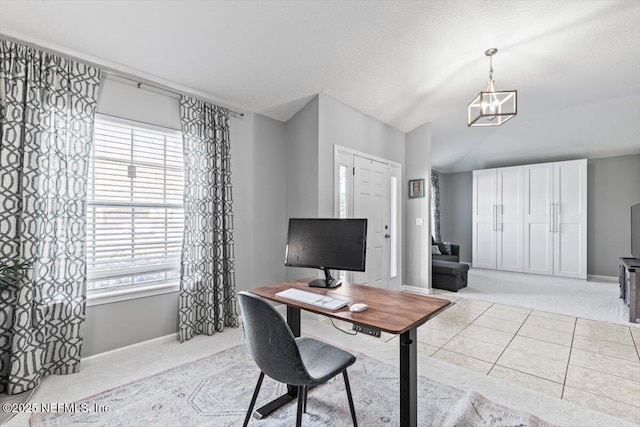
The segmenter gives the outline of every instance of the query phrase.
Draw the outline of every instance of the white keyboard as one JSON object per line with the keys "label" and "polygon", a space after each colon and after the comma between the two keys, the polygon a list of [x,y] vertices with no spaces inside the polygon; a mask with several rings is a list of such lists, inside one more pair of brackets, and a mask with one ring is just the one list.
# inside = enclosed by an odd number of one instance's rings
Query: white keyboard
{"label": "white keyboard", "polygon": [[348,301],[301,290],[292,288],[276,293],[276,296],[324,308],[331,310],[336,310],[348,305]]}

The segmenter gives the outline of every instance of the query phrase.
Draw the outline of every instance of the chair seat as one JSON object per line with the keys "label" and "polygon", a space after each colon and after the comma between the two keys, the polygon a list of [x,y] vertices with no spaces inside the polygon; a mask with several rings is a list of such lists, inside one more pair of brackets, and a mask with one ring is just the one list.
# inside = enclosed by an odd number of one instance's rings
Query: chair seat
{"label": "chair seat", "polygon": [[354,363],[356,359],[352,354],[336,347],[314,339],[306,337],[300,337],[295,339],[299,349],[301,357],[308,372],[314,381],[314,385],[324,383]]}

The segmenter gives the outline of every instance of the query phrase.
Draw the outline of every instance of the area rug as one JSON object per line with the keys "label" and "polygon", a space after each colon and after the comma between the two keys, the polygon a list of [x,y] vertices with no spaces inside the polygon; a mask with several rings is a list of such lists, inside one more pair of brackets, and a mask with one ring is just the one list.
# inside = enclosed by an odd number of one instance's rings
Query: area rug
{"label": "area rug", "polygon": [[[83,426],[87,425],[124,426],[156,425],[163,426],[238,426],[242,424],[259,372],[247,353],[245,346],[241,345],[101,393],[76,402],[68,407],[69,412],[37,413],[31,416],[31,426]],[[494,403],[474,392],[467,392],[424,377],[418,377],[418,426],[552,426],[535,416]],[[348,370],[359,426],[395,426],[399,424],[398,368],[358,353],[356,363]],[[351,426],[351,420],[342,375],[308,392],[307,414],[303,417],[303,425],[308,427],[331,426]],[[292,402],[262,420],[251,419],[250,426],[276,427],[295,424],[296,404]],[[286,387],[266,377],[258,399],[258,406],[284,393]]]}

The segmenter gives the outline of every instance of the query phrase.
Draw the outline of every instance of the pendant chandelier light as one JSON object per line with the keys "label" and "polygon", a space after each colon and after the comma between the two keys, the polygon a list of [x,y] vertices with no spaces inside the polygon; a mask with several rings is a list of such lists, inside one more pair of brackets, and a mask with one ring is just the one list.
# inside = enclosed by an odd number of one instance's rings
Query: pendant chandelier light
{"label": "pendant chandelier light", "polygon": [[481,91],[468,105],[468,118],[467,123],[469,127],[492,126],[498,126],[506,122],[517,114],[517,90],[500,91],[496,90],[493,75],[492,58],[497,52],[497,48],[492,48],[485,51],[485,55],[489,57],[490,61],[489,78],[485,91]]}

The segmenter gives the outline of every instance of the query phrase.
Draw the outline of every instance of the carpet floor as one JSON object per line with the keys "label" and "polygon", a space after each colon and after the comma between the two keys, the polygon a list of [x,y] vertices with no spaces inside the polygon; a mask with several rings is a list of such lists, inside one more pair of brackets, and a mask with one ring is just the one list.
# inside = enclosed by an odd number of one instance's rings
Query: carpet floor
{"label": "carpet floor", "polygon": [[[66,412],[32,414],[31,426],[70,426],[93,425],[126,426],[138,425],[237,426],[242,424],[259,372],[247,353],[244,344],[215,354],[106,391],[79,401]],[[478,393],[466,391],[423,377],[418,378],[418,426],[549,426],[552,425],[528,413],[511,409],[488,400]],[[398,368],[359,353],[357,363],[348,369],[359,424],[365,426],[398,425]],[[307,411],[303,419],[304,426],[349,426],[351,423],[344,384],[340,376],[309,392]],[[250,425],[270,427],[294,424],[296,407],[294,401],[263,420],[252,419]],[[258,406],[283,393],[285,386],[265,378],[258,400]]]}
{"label": "carpet floor", "polygon": [[628,311],[619,296],[619,287],[618,283],[575,279],[472,268],[468,274],[468,286],[455,293],[434,289],[435,293],[446,293],[462,297],[527,308],[589,319],[633,326],[639,326],[629,322]]}

